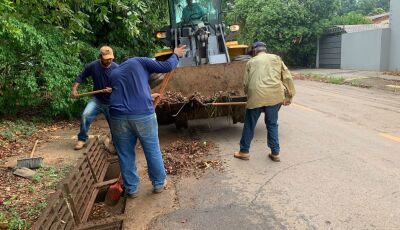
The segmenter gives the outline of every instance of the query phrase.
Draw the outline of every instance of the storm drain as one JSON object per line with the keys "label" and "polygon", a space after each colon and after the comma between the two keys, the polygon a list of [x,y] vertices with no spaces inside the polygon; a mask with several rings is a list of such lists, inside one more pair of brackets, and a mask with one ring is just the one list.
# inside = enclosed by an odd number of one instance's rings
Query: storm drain
{"label": "storm drain", "polygon": [[98,137],[89,144],[84,155],[84,158],[79,161],[77,165],[70,174],[63,182],[61,187],[48,199],[48,204],[37,221],[35,223],[32,228],[36,230],[47,230],[51,229],[64,230],[76,229],[83,230],[94,229],[99,230],[118,229],[122,229],[124,219],[125,199],[120,199],[120,203],[113,208],[111,213],[104,217],[92,217],[95,210],[104,200],[107,187],[116,182],[120,171],[118,165],[118,160],[117,156],[111,154],[106,150],[101,137]]}

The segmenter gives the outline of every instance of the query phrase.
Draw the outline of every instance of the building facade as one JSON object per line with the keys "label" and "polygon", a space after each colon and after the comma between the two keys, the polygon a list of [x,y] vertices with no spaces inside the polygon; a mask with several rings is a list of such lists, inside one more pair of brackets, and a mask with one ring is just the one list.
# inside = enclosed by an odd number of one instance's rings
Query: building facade
{"label": "building facade", "polygon": [[318,39],[316,68],[330,68],[353,69],[361,70],[384,71],[390,70],[393,71],[400,71],[400,0],[391,0],[390,13],[390,24],[345,25],[339,25],[329,29],[322,37]]}

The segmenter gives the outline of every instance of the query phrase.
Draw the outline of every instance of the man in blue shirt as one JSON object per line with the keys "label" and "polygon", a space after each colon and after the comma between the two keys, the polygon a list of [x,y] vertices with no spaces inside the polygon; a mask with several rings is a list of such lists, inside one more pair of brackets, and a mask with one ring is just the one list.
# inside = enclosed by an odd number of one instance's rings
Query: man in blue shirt
{"label": "man in blue shirt", "polygon": [[91,76],[93,80],[93,90],[107,89],[106,93],[95,94],[91,100],[87,104],[82,115],[81,120],[80,131],[78,135],[78,141],[73,149],[78,150],[83,148],[86,144],[89,135],[87,135],[90,125],[94,119],[99,113],[103,113],[109,124],[109,104],[110,94],[112,90],[110,86],[110,82],[109,78],[111,71],[119,65],[113,62],[114,57],[112,48],[108,46],[104,46],[100,48],[100,52],[99,59],[87,64],[83,71],[77,76],[73,85],[71,93],[71,97],[77,97],[78,93],[77,90],[80,84],[85,81],[87,77]]}
{"label": "man in blue shirt", "polygon": [[158,125],[149,85],[150,74],[155,73],[164,73],[169,72],[176,68],[179,62],[178,58],[183,56],[185,50],[185,46],[175,49],[171,57],[165,61],[157,61],[149,58],[139,57],[130,58],[124,62],[111,73],[110,79],[112,88],[112,92],[110,100],[110,118],[111,130],[113,141],[119,157],[119,161],[125,190],[129,198],[133,198],[137,197],[139,184],[140,180],[137,171],[135,160],[136,156],[135,151],[135,147],[138,139],[140,140],[146,159],[148,167],[148,174],[153,186],[153,192],[158,193],[162,192],[166,184],[166,174],[159,144],[158,133]]}

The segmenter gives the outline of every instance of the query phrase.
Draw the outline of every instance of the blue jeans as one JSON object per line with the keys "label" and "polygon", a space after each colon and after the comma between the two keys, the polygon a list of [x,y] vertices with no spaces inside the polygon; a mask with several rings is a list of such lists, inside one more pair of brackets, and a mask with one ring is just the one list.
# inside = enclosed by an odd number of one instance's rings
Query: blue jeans
{"label": "blue jeans", "polygon": [[265,116],[264,120],[266,125],[267,131],[267,142],[269,149],[270,147],[272,155],[278,155],[280,151],[278,131],[278,113],[282,104],[278,104],[273,106],[266,106],[253,109],[246,109],[244,123],[244,125],[240,142],[240,151],[244,153],[249,153],[250,145],[252,140],[254,136],[254,130],[261,113],[264,112]]}
{"label": "blue jeans", "polygon": [[138,191],[140,179],[137,172],[135,148],[138,138],[142,146],[148,167],[148,174],[154,188],[157,189],[163,187],[166,175],[158,138],[158,127],[156,115],[155,113],[149,115],[125,115],[111,116],[111,129],[114,146],[115,146],[119,157],[119,162],[121,170],[124,186],[128,194],[135,193]]}
{"label": "blue jeans", "polygon": [[107,104],[102,103],[98,100],[94,98],[92,98],[88,103],[85,108],[83,114],[82,112],[81,120],[80,131],[78,135],[78,140],[83,141],[87,141],[88,137],[87,133],[88,133],[90,125],[93,121],[96,116],[100,113],[104,114],[108,124],[110,124],[109,105]]}

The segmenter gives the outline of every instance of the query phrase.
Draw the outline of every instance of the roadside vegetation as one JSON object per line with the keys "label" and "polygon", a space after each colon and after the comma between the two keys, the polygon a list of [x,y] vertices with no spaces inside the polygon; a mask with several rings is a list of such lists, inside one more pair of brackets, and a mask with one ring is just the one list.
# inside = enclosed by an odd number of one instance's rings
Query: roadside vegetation
{"label": "roadside vegetation", "polygon": [[59,182],[69,170],[70,166],[68,165],[63,165],[60,169],[53,166],[45,167],[38,169],[31,180],[15,176],[9,171],[0,170],[1,174],[0,181],[0,189],[2,192],[0,206],[0,229],[8,229],[12,230],[21,229],[29,229],[30,227],[39,216],[42,210],[47,206],[47,202],[46,198],[51,194],[54,193]]}
{"label": "roadside vegetation", "polygon": [[155,43],[154,32],[162,25],[167,23],[167,1],[144,1],[122,0],[100,1],[55,1],[39,0],[22,1],[0,0],[0,118],[6,115],[29,116],[62,117],[69,118],[78,116],[86,99],[74,100],[69,98],[70,88],[76,76],[83,68],[85,64],[98,58],[98,47],[108,44],[114,48],[117,62],[126,57],[134,55],[145,56],[151,55],[156,48]]}
{"label": "roadside vegetation", "polygon": [[377,77],[360,77],[346,78],[339,76],[332,76],[320,74],[307,73],[305,74],[295,73],[293,75],[294,79],[301,80],[307,80],[320,82],[341,85],[347,85],[362,88],[371,88],[395,92],[397,94],[400,90],[399,80],[394,80]]}
{"label": "roadside vegetation", "polygon": [[294,77],[295,79],[302,80],[309,80],[321,82],[335,84],[344,84],[345,82],[345,78],[341,77],[331,76],[326,76],[319,74],[295,74]]}
{"label": "roadside vegetation", "polygon": [[37,139],[41,145],[47,141],[54,131],[67,127],[76,126],[75,123],[59,121],[53,122],[32,119],[28,121],[20,119],[14,120],[6,120],[0,121],[0,218],[0,229],[29,229],[29,227],[38,217],[47,204],[47,197],[54,192],[59,183],[70,169],[70,165],[65,163],[56,166],[51,165],[37,169],[31,179],[19,177],[13,174],[14,169],[3,166],[6,160],[13,156],[22,156],[27,157]]}

